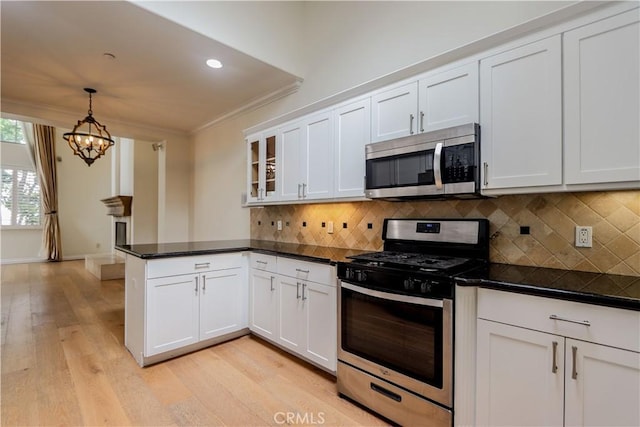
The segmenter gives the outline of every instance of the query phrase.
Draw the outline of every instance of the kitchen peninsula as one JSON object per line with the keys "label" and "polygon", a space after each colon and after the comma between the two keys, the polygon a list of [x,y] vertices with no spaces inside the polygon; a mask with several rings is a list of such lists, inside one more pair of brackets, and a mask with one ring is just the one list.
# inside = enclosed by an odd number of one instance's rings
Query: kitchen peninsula
{"label": "kitchen peninsula", "polygon": [[125,284],[125,344],[140,366],[145,366],[253,332],[283,348],[334,374],[337,333],[336,318],[337,304],[335,263],[363,251],[257,240],[218,241],[128,245],[116,246],[117,250],[125,253],[126,261]]}

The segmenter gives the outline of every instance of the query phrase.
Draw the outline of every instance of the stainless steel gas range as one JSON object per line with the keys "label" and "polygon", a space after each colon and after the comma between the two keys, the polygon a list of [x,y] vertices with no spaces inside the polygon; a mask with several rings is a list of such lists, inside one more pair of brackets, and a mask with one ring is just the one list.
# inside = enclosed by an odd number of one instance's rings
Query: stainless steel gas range
{"label": "stainless steel gas range", "polygon": [[453,278],[457,274],[482,266],[488,262],[489,225],[487,219],[385,219],[383,229],[384,250],[352,257],[351,262],[338,263],[339,295],[338,392],[398,424],[412,426],[451,426],[453,422],[453,329],[455,288]]}

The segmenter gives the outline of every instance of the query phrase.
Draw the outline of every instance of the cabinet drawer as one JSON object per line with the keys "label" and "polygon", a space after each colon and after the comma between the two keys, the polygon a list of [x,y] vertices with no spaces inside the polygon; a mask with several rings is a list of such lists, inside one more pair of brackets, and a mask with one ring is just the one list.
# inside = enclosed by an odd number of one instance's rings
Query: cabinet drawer
{"label": "cabinet drawer", "polygon": [[325,284],[331,286],[335,286],[335,268],[331,265],[315,263],[280,257],[278,260],[278,273],[282,275],[296,278],[302,280]]}
{"label": "cabinet drawer", "polygon": [[225,254],[170,258],[151,260],[147,262],[147,278],[152,278],[172,276],[183,274],[189,274],[208,271],[241,267],[242,263],[242,253],[238,252],[236,253],[229,253]]}
{"label": "cabinet drawer", "polygon": [[589,304],[487,289],[479,289],[478,296],[478,317],[484,319],[582,340],[640,352],[640,312],[629,310],[606,307]]}
{"label": "cabinet drawer", "polygon": [[250,256],[250,267],[256,269],[275,273],[277,270],[277,257],[275,256],[252,252]]}

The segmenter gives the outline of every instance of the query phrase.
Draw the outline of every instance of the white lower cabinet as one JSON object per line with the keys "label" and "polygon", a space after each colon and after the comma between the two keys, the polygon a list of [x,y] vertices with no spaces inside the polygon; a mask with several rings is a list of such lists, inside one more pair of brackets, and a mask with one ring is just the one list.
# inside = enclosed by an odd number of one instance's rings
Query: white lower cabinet
{"label": "white lower cabinet", "polygon": [[[478,303],[477,352],[476,425],[487,426],[541,425],[548,426],[640,426],[640,353],[637,341],[640,328],[640,313],[632,311],[480,289]],[[600,341],[600,338],[613,346],[584,340]],[[617,325],[622,331],[610,330],[612,325]]]}
{"label": "white lower cabinet", "polygon": [[278,281],[280,291],[278,324],[279,328],[278,342],[283,346],[304,357],[332,371],[336,371],[337,343],[336,317],[337,303],[336,287],[324,284],[298,281],[294,278],[281,276]]}
{"label": "white lower cabinet", "polygon": [[199,297],[197,291],[197,283],[198,275],[193,274],[153,279],[147,281],[147,302],[146,337],[145,356],[150,356],[167,351],[176,349],[199,341]]}
{"label": "white lower cabinet", "polygon": [[252,268],[250,274],[250,328],[252,332],[258,335],[271,340],[275,340],[277,335],[277,312],[278,294],[276,284],[276,275],[277,274]]}
{"label": "white lower cabinet", "polygon": [[565,366],[570,367],[565,374],[565,426],[640,426],[640,353],[566,338],[565,347]]}
{"label": "white lower cabinet", "polygon": [[246,334],[248,325],[247,295],[248,285],[244,255],[240,253],[146,260],[127,255],[125,279],[125,344],[138,363],[143,366],[207,346],[238,335]]}
{"label": "white lower cabinet", "polygon": [[202,275],[199,304],[200,319],[199,339],[203,340],[239,330],[247,326],[247,310],[246,277],[240,267],[226,270],[214,271]]}
{"label": "white lower cabinet", "polygon": [[337,356],[337,291],[335,281],[335,267],[328,265],[260,254],[252,254],[250,279],[250,326],[251,332],[269,340],[292,353],[332,372],[336,372]]}

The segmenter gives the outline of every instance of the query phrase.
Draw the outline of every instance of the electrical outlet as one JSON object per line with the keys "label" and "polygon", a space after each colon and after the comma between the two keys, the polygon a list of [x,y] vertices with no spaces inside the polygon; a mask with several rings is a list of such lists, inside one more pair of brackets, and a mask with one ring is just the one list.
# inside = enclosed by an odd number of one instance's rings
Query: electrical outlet
{"label": "electrical outlet", "polygon": [[332,234],[334,231],[333,225],[333,221],[329,221],[327,224],[327,233]]}
{"label": "electrical outlet", "polygon": [[576,226],[575,235],[575,247],[586,247],[588,248],[592,247],[592,226]]}
{"label": "electrical outlet", "polygon": [[280,231],[282,230],[282,220],[277,220],[277,230]]}

